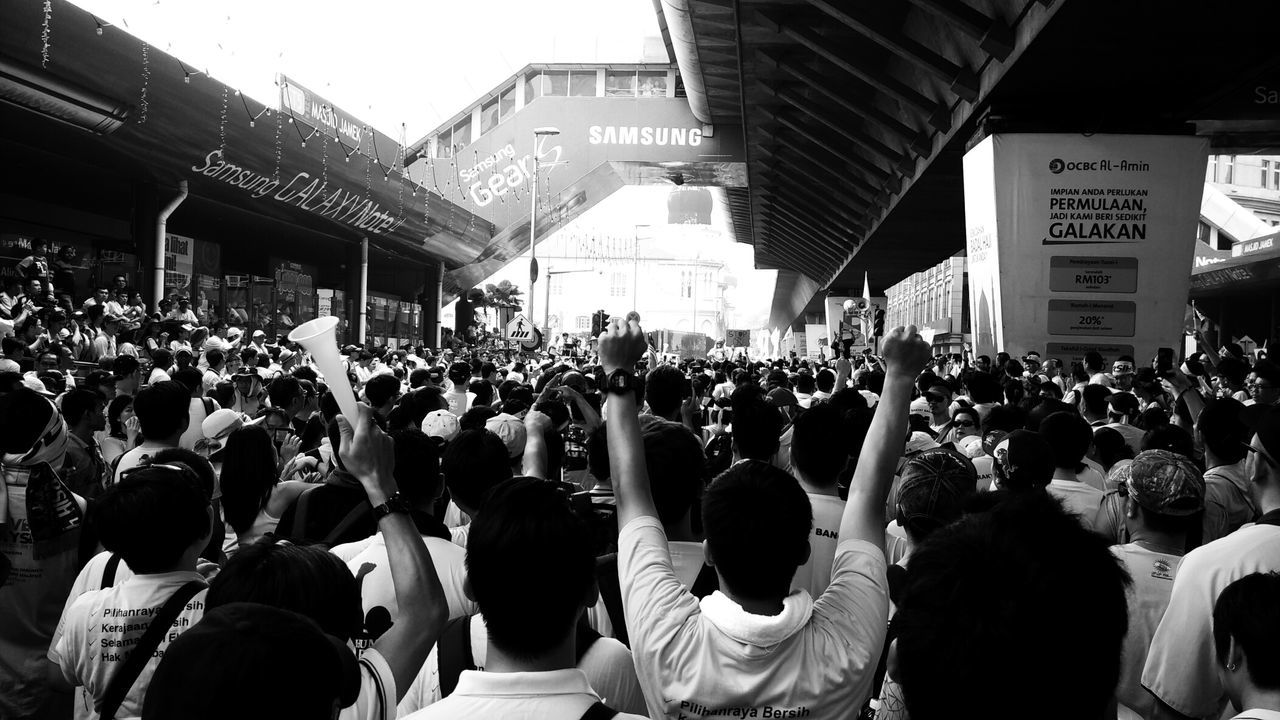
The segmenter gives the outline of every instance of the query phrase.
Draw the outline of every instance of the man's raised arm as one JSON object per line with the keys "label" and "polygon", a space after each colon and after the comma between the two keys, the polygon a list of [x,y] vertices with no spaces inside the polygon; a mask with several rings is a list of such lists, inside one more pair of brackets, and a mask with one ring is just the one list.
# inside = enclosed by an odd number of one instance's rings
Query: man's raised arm
{"label": "man's raised arm", "polygon": [[[609,392],[606,403],[606,424],[611,476],[617,507],[619,528],[624,527],[632,520],[641,516],[657,516],[648,480],[639,425],[635,392]],[[637,317],[632,313],[625,322],[614,317],[599,338],[598,350],[601,364],[607,376],[612,377],[615,372],[630,373],[648,347]]]}
{"label": "man's raised arm", "polygon": [[839,540],[862,539],[883,549],[885,525],[884,509],[896,464],[903,452],[909,406],[914,380],[931,357],[930,346],[918,335],[915,325],[896,328],[883,341],[882,353],[885,369],[884,386],[862,449],[851,484],[839,531]]}

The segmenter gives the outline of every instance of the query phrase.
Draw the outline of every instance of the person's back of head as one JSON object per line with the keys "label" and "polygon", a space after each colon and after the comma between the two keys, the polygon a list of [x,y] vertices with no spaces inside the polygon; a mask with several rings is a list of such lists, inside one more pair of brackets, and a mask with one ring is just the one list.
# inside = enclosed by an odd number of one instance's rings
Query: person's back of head
{"label": "person's back of head", "polygon": [[1086,386],[1081,390],[1079,404],[1081,413],[1090,421],[1107,418],[1108,402],[1111,394],[1110,389],[1103,385],[1091,384]]}
{"label": "person's back of head", "polygon": [[1161,426],[1148,430],[1144,435],[1139,447],[1143,451],[1152,450],[1167,450],[1188,458],[1194,458],[1194,441],[1190,433],[1178,426],[1169,424]]}
{"label": "person's back of head", "polygon": [[669,365],[659,365],[647,374],[645,380],[645,399],[649,406],[650,411],[655,415],[668,418],[678,411],[682,400],[684,389],[688,387],[689,382],[677,368]]}
{"label": "person's back of head", "polygon": [[411,389],[421,388],[427,384],[430,376],[430,371],[426,368],[420,367],[412,371],[409,375],[409,384]]}
{"label": "person's back of head", "polygon": [[299,720],[331,720],[336,708],[350,707],[358,699],[361,675],[354,655],[339,639],[327,634],[313,621],[300,614],[255,603],[230,603],[206,612],[199,623],[186,630],[169,644],[151,679],[142,709],[143,720],[211,720],[245,716],[246,702],[251,702],[254,716],[295,718]]}
{"label": "person's back of head", "polygon": [[104,548],[119,555],[136,574],[154,574],[178,570],[185,553],[198,543],[202,548],[211,533],[211,511],[209,498],[202,493],[199,480],[193,472],[177,471],[164,467],[150,466],[135,470],[105,490],[89,508],[88,521],[97,534]]}
{"label": "person's back of head", "polygon": [[849,456],[845,422],[840,412],[827,403],[814,407],[798,416],[793,425],[791,456],[793,465],[808,482],[827,488],[834,486],[840,473],[848,462]]}
{"label": "person's back of head", "polygon": [[440,470],[455,502],[469,512],[478,510],[492,489],[512,476],[507,448],[500,437],[486,429],[481,428],[462,431],[446,447],[441,457]]}
{"label": "person's back of head", "polygon": [[990,409],[984,420],[982,429],[984,434],[994,431],[1002,431],[1007,433],[1023,427],[1026,422],[1026,414],[1018,407],[999,405]]}
{"label": "person's back of head", "polygon": [[152,368],[167,371],[173,364],[173,354],[168,348],[159,348],[151,352]]}
{"label": "person's back of head", "polygon": [[[913,720],[932,720],[962,716],[1004,719],[1025,717],[1030,707],[1037,718],[1070,720],[1099,717],[1113,700],[1120,669],[1122,643],[1127,630],[1126,574],[1100,535],[1093,534],[1046,493],[1014,493],[990,510],[940,530],[912,552],[893,622],[896,650],[892,673],[901,688],[906,710]],[[992,668],[999,668],[999,700],[993,698]]]}
{"label": "person's back of head", "polygon": [[[1237,712],[1251,709],[1242,705],[1242,696],[1247,688],[1256,694],[1280,695],[1280,614],[1275,611],[1280,605],[1280,572],[1249,574],[1229,584],[1217,597],[1213,613],[1213,636],[1219,676]],[[1274,705],[1269,710],[1278,710]]]}
{"label": "person's back of head", "polygon": [[1077,472],[1092,440],[1092,432],[1087,422],[1077,415],[1064,412],[1050,414],[1040,425],[1039,434],[1049,446],[1055,468],[1068,469]]}
{"label": "person's back of head", "polygon": [[977,472],[971,461],[957,452],[943,448],[934,448],[911,456],[902,470],[897,500],[897,520],[914,544],[919,544],[936,531],[959,519],[969,498],[976,490]]}
{"label": "person's back of head", "polygon": [[[1025,422],[1023,426],[1026,430],[1038,431],[1041,423],[1049,416],[1056,413],[1066,413],[1074,415],[1079,414],[1076,408],[1070,404],[1062,401],[1042,397],[1025,415]],[[1089,386],[1093,388],[1102,386]]]}
{"label": "person's back of head", "polygon": [[122,355],[115,357],[112,361],[111,372],[119,378],[127,378],[133,375],[140,368],[140,362],[136,357],[129,355]]}
{"label": "person's back of head", "polygon": [[783,418],[776,408],[768,403],[759,387],[752,385],[736,388],[730,397],[733,414],[733,443],[739,457],[763,460],[769,460],[778,452],[783,425]]}
{"label": "person's back of head", "polygon": [[473,380],[467,385],[467,391],[475,395],[474,406],[487,406],[492,405],[494,398],[494,386],[490,383],[481,379]]}
{"label": "person's back of head", "polygon": [[811,394],[815,392],[816,388],[816,383],[815,379],[811,374],[800,374],[795,378],[794,387],[796,392],[806,394]]}
{"label": "person's back of head", "polygon": [[461,430],[465,430],[484,429],[488,421],[498,415],[498,411],[491,407],[485,406],[477,406],[468,410],[459,417],[459,426]]}
{"label": "person's back of head", "polygon": [[139,391],[134,401],[134,411],[140,423],[140,432],[143,438],[152,441],[161,441],[183,433],[189,422],[189,406],[190,390],[180,382],[169,380],[155,383],[146,387]]}
{"label": "person's back of head", "polygon": [[828,369],[824,368],[818,372],[815,378],[815,385],[818,391],[829,393],[833,391],[837,377],[835,373]]}
{"label": "person's back of head", "polygon": [[265,505],[277,481],[276,460],[271,433],[260,423],[241,427],[231,432],[226,438],[222,453],[222,479],[221,490],[222,506],[226,520],[236,532],[243,533],[248,531]]}
{"label": "person's back of head", "polygon": [[172,376],[172,380],[181,384],[186,388],[189,396],[194,396],[199,397],[203,391],[203,384],[202,373],[197,369],[193,367],[185,367],[176,371]]}
{"label": "person's back of head", "polygon": [[370,404],[376,408],[381,408],[398,396],[400,392],[400,382],[391,374],[380,374],[374,376],[367,381],[364,388],[364,393]]}
{"label": "person's back of head", "polygon": [[1186,457],[1164,450],[1150,450],[1139,453],[1128,466],[1115,477],[1123,484],[1124,494],[1130,504],[1126,515],[1129,525],[1140,524],[1151,532],[1184,541],[1187,534],[1201,525],[1205,501],[1205,482],[1201,471]]}
{"label": "person's back of head", "polygon": [[1091,374],[1099,373],[1103,371],[1104,363],[1104,359],[1098,351],[1092,350],[1087,352],[1084,357],[1084,368]]}
{"label": "person's back of head", "polygon": [[1113,428],[1103,427],[1094,431],[1092,441],[1093,449],[1097,462],[1107,469],[1122,459],[1132,459],[1133,455],[1132,449],[1128,445],[1123,435]]}
{"label": "person's back of head", "polygon": [[1230,388],[1242,389],[1246,378],[1249,372],[1249,366],[1239,359],[1232,357],[1220,358],[1217,364],[1217,370],[1219,374],[1227,383]]}
{"label": "person's back of head", "polygon": [[225,355],[222,351],[215,348],[210,350],[205,353],[205,360],[208,367],[212,370],[216,371],[222,368],[225,361]]}
{"label": "person's back of head", "polygon": [[277,408],[286,409],[304,394],[303,388],[300,381],[295,377],[286,375],[276,378],[268,387],[268,398],[272,406]]}
{"label": "person's back of head", "polygon": [[1042,489],[1048,485],[1054,473],[1053,450],[1038,432],[1020,429],[1011,432],[997,443],[993,453],[993,473],[998,487],[1003,490],[1016,491]]}
{"label": "person's back of head", "polygon": [[808,559],[812,517],[811,502],[794,478],[767,462],[748,460],[732,466],[713,481],[705,492],[702,504],[702,518],[710,559],[729,594],[756,600],[780,600],[787,595],[796,570]]}
{"label": "person's back of head", "polygon": [[1233,464],[1243,459],[1247,452],[1245,445],[1250,441],[1251,433],[1244,421],[1244,405],[1238,401],[1230,398],[1208,400],[1196,420],[1195,429],[1203,441],[1206,451],[1213,455],[1222,463]]}
{"label": "person's back of head", "polygon": [[666,527],[672,527],[688,516],[703,488],[705,459],[700,441],[683,424],[667,421],[657,421],[644,426],[641,433],[648,477],[659,520]]}
{"label": "person's back of head", "polygon": [[466,561],[469,590],[484,616],[490,643],[507,655],[522,660],[535,660],[546,656],[568,638],[584,609],[596,601],[595,560],[590,550],[590,536],[586,524],[572,510],[566,496],[555,484],[529,477],[515,477],[498,484],[484,502],[483,510],[472,522],[468,540]]}
{"label": "person's back of head", "polygon": [[443,493],[443,484],[440,474],[440,451],[438,443],[418,428],[410,428],[392,433],[395,453],[395,468],[393,473],[400,491],[413,507],[430,507]]}
{"label": "person's back of head", "polygon": [[991,373],[978,371],[969,375],[965,380],[965,385],[970,398],[974,403],[983,404],[1000,403],[1003,398],[1003,389],[998,379]]}
{"label": "person's back of head", "polygon": [[1110,419],[1114,422],[1119,422],[1125,418],[1130,425],[1137,420],[1139,409],[1139,403],[1137,398],[1134,394],[1127,392],[1117,392],[1112,394],[1107,398],[1109,407],[1108,412]]}
{"label": "person's back of head", "polygon": [[314,621],[327,633],[345,642],[356,636],[361,630],[363,622],[359,585],[345,563],[322,546],[276,542],[273,537],[266,537],[234,553],[211,583],[206,599],[206,608],[210,610],[230,603],[251,602],[296,612]]}
{"label": "person's back of head", "polygon": [[104,401],[101,395],[91,390],[83,389],[76,389],[64,394],[61,403],[61,411],[68,426],[76,426],[90,413],[94,411],[95,407],[101,407]]}

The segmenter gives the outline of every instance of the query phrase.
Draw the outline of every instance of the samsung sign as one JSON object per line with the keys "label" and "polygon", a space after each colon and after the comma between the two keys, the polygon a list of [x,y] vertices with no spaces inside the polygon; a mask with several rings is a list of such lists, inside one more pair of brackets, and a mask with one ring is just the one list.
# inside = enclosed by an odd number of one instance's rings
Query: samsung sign
{"label": "samsung sign", "polygon": [[591,145],[631,145],[654,146],[680,146],[695,147],[702,144],[703,134],[701,128],[629,126],[607,126],[593,125],[588,128],[588,140]]}

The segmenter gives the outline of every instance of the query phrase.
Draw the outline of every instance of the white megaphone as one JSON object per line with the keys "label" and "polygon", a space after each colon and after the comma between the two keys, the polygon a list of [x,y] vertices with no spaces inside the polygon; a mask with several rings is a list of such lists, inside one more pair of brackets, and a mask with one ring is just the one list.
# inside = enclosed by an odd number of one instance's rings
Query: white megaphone
{"label": "white megaphone", "polygon": [[336,329],[339,319],[335,316],[325,316],[308,321],[291,331],[288,337],[289,341],[297,343],[310,353],[332,392],[342,414],[354,425],[358,420],[357,402],[341,360],[336,342]]}

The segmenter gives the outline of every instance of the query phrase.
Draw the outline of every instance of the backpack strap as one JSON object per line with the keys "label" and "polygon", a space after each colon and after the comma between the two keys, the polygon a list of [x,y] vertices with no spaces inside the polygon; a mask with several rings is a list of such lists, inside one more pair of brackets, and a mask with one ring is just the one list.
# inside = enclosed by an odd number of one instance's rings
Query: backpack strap
{"label": "backpack strap", "polygon": [[462,670],[476,670],[471,641],[471,616],[464,616],[449,621],[442,631],[437,644],[437,660],[441,697],[448,697],[456,687]]}
{"label": "backpack strap", "polygon": [[192,598],[207,586],[203,580],[192,580],[177,589],[151,619],[146,630],[117,672],[111,678],[96,709],[101,720],[113,720],[128,693],[137,680],[149,660],[153,657],[178,616]]}
{"label": "backpack strap", "polygon": [[585,613],[583,613],[576,628],[575,641],[575,665],[581,665],[582,660],[595,642],[603,637],[600,633],[590,626]]}
{"label": "backpack strap", "polygon": [[121,559],[120,555],[112,552],[104,567],[100,589],[106,589],[113,587],[114,582]]}
{"label": "backpack strap", "polygon": [[372,512],[372,508],[367,501],[362,501],[351,509],[348,513],[325,537],[322,541],[323,544],[332,547],[336,541],[340,538],[360,520],[366,515]]}
{"label": "backpack strap", "polygon": [[616,553],[597,558],[596,572],[600,598],[603,602],[613,627],[614,637],[625,645],[629,647],[629,634],[627,630],[621,594]]}
{"label": "backpack strap", "polygon": [[206,417],[210,415],[214,412],[213,407],[213,402],[211,398],[206,397],[201,398]]}
{"label": "backpack strap", "polygon": [[618,711],[611,708],[606,705],[601,701],[597,701],[582,715],[580,720],[610,720],[618,715]]}

